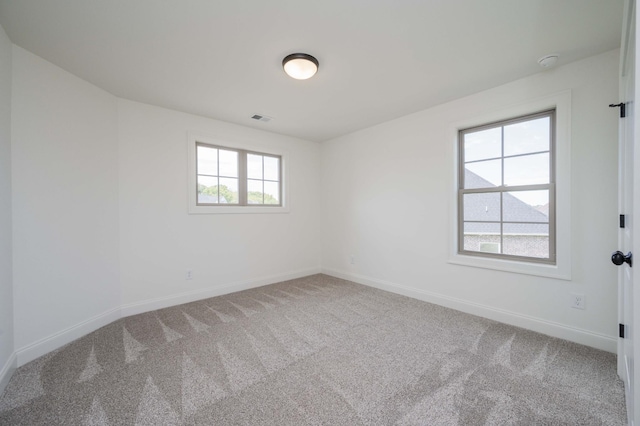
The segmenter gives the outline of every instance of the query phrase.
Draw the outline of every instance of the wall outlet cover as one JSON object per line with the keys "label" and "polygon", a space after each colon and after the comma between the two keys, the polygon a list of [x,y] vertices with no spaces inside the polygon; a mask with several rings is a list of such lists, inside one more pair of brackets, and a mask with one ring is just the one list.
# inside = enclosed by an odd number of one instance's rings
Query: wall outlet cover
{"label": "wall outlet cover", "polygon": [[570,305],[572,308],[584,310],[585,308],[586,301],[585,296],[584,294],[575,293],[571,293]]}

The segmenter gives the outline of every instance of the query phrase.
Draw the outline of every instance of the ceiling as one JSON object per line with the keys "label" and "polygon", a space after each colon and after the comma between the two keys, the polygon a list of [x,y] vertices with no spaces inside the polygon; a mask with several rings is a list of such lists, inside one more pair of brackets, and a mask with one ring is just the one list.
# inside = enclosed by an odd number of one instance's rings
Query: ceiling
{"label": "ceiling", "polygon": [[[560,54],[558,66],[619,47],[622,23],[623,0],[182,0],[0,0],[0,22],[12,42],[119,97],[315,141],[323,141],[542,71],[536,59],[551,52]],[[282,72],[282,57],[297,52],[313,54],[320,62],[319,74],[309,80],[297,82]],[[256,113],[274,118],[268,123],[249,118]]]}

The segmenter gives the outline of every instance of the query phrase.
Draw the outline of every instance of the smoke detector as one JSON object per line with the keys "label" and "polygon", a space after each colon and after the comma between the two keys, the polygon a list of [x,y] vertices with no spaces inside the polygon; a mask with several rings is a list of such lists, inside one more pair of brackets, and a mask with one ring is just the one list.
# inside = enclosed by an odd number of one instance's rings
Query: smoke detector
{"label": "smoke detector", "polygon": [[538,59],[538,64],[543,68],[550,68],[554,66],[557,62],[559,55],[557,54],[549,54]]}

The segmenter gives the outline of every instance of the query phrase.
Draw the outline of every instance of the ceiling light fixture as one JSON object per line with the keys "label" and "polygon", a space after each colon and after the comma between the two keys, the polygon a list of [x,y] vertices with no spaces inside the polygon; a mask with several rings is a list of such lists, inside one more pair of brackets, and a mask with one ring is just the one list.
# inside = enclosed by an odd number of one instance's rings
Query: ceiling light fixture
{"label": "ceiling light fixture", "polygon": [[283,68],[286,74],[295,79],[302,80],[308,79],[315,75],[318,70],[319,66],[318,60],[314,57],[308,54],[302,53],[294,53],[285,57],[282,62]]}

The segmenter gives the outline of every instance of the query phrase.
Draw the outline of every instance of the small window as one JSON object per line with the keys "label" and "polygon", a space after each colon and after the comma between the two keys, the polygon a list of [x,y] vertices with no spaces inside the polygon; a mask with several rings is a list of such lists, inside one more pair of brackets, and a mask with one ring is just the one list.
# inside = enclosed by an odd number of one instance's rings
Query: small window
{"label": "small window", "polygon": [[196,142],[196,174],[197,188],[193,188],[197,193],[196,206],[282,206],[282,161],[281,156]]}
{"label": "small window", "polygon": [[554,148],[555,110],[551,110],[476,127],[464,129],[459,131],[458,248],[460,254],[555,264],[555,193]]}

